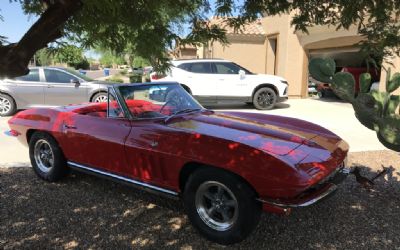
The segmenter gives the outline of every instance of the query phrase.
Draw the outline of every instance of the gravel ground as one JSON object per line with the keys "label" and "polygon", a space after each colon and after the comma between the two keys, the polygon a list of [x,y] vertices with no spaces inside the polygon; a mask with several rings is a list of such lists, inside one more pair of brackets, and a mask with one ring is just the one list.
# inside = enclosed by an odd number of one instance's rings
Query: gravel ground
{"label": "gravel ground", "polygon": [[199,236],[187,220],[180,202],[163,198],[108,181],[79,173],[75,173],[59,183],[46,183],[36,178],[32,170],[26,166],[0,167],[0,249],[26,248],[33,249],[59,248],[70,249],[78,248],[107,249],[113,248],[126,249],[130,248],[153,249],[218,249],[222,248],[249,249],[400,249],[400,165],[400,155],[390,151],[376,151],[372,152],[351,153],[349,157],[349,165],[361,165],[363,174],[371,177],[381,168],[381,164],[392,167],[389,175],[376,181],[375,190],[367,191],[361,188],[355,181],[353,176],[349,177],[334,196],[314,206],[295,210],[288,218],[268,214],[264,214],[255,232],[242,243],[228,247],[224,247],[210,242]]}

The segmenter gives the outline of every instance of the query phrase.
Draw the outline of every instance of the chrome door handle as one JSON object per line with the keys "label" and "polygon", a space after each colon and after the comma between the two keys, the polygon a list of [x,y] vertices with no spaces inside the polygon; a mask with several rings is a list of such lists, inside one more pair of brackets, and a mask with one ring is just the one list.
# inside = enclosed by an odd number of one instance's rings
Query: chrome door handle
{"label": "chrome door handle", "polygon": [[150,144],[151,147],[157,147],[158,146],[158,142],[156,141],[152,141]]}
{"label": "chrome door handle", "polygon": [[64,124],[63,127],[65,129],[77,129],[77,127],[76,126]]}

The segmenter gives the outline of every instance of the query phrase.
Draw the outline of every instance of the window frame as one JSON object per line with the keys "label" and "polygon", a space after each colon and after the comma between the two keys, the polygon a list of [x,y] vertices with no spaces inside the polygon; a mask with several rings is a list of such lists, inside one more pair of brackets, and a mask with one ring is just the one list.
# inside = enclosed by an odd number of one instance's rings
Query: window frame
{"label": "window frame", "polygon": [[48,81],[46,75],[46,70],[51,72],[55,72],[55,71],[63,73],[70,76],[71,77],[76,78],[79,82],[79,83],[86,82],[81,78],[79,78],[79,77],[72,74],[67,71],[61,69],[53,68],[43,68],[43,70],[44,82],[48,84],[74,84],[71,81],[72,78],[71,78],[69,82],[56,82]]}
{"label": "window frame", "polygon": [[12,79],[9,79],[16,82],[33,83],[37,83],[42,82],[40,69],[38,68],[31,68],[29,73],[23,76],[18,76],[20,77],[24,77],[28,75],[33,71],[37,71],[38,72],[37,77],[38,75],[38,80],[32,81],[24,80],[20,79],[16,79],[18,78],[16,77]]}

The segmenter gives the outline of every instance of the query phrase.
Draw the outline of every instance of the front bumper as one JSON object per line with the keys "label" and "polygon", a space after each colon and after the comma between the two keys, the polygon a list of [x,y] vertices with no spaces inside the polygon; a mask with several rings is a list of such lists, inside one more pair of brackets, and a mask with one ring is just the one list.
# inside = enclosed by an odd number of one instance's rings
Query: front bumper
{"label": "front bumper", "polygon": [[289,201],[284,200],[262,199],[257,199],[261,202],[268,206],[274,206],[282,208],[289,208],[302,207],[309,206],[316,203],[326,197],[334,193],[337,189],[339,184],[344,181],[350,172],[350,170],[343,166],[337,170],[328,177],[324,182],[319,184],[316,186],[309,189],[295,198]]}
{"label": "front bumper", "polygon": [[282,102],[286,102],[288,100],[288,96],[284,96],[286,97],[278,97],[277,100],[278,103]]}

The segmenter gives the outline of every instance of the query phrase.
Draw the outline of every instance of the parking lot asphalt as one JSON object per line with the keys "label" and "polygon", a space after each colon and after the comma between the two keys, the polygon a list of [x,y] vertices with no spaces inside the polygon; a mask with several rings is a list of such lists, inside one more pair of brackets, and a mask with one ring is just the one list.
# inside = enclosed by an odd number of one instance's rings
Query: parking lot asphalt
{"label": "parking lot asphalt", "polygon": [[[207,107],[219,111],[228,110],[232,111],[249,112],[254,112],[278,115],[297,118],[309,121],[320,125],[332,131],[340,136],[349,143],[351,152],[356,152],[382,150],[386,149],[378,140],[375,132],[368,129],[359,123],[350,104],[334,99],[333,100],[327,99],[291,99],[286,102],[278,104],[275,109],[266,111],[260,111],[253,108],[252,106],[240,104],[236,105],[218,105]],[[9,117],[0,117],[0,166],[10,165],[14,162],[19,163],[28,162],[29,158],[27,148],[19,144],[15,138],[8,137],[3,134],[8,128],[7,121]]]}

